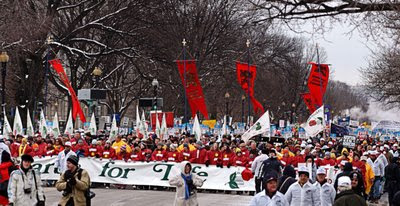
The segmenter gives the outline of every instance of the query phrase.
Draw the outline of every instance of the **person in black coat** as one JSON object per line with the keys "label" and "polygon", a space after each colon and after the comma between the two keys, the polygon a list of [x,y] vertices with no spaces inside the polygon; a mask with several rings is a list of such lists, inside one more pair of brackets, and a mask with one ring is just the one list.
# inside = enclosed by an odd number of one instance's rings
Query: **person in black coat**
{"label": "person in black coat", "polygon": [[[281,174],[281,164],[279,160],[277,159],[276,155],[275,150],[271,149],[270,151],[269,149],[269,158],[263,162],[262,167],[261,165],[260,171],[262,171],[262,177],[263,177],[267,174],[272,172],[276,172],[278,175],[279,177]],[[263,188],[264,190],[264,187]]]}
{"label": "person in black coat", "polygon": [[387,185],[386,186],[386,190],[388,191],[389,199],[389,203],[391,206],[394,205],[394,196],[400,189],[399,185],[400,183],[400,173],[399,162],[398,164],[399,158],[397,157],[393,157],[392,162],[388,165],[386,166],[385,171],[385,177]]}
{"label": "person in black coat", "polygon": [[295,176],[296,178],[296,172],[294,168],[290,165],[288,165],[284,168],[283,172],[283,176],[279,177],[278,182],[278,191],[282,193],[283,194],[285,194],[290,186],[294,183],[296,182]]}
{"label": "person in black coat", "polygon": [[364,184],[362,175],[360,173],[356,172],[352,172],[350,175],[351,182],[352,186],[352,190],[358,195],[364,198],[366,197]]}
{"label": "person in black coat", "polygon": [[337,192],[338,183],[338,179],[343,176],[347,176],[350,177],[350,173],[351,174],[353,170],[352,165],[352,164],[348,162],[346,163],[345,164],[343,170],[343,172],[337,175],[337,176],[334,183],[334,187]]}

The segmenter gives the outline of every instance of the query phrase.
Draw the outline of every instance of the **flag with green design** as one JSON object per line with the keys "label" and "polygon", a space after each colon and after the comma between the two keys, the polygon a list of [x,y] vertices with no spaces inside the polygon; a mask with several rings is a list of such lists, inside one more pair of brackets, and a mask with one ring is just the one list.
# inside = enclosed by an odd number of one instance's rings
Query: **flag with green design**
{"label": "flag with green design", "polygon": [[41,110],[40,117],[39,126],[39,130],[41,134],[41,136],[45,138],[49,132],[48,131],[47,125],[45,117],[43,110]]}
{"label": "flag with green design", "polygon": [[90,122],[89,131],[91,134],[92,135],[96,135],[97,133],[96,121],[94,113],[92,113],[91,121]]}
{"label": "flag with green design", "polygon": [[199,141],[200,141],[201,136],[202,134],[200,125],[199,120],[197,116],[197,113],[195,116],[193,127],[193,133],[195,136],[198,142]]}
{"label": "flag with green design", "polygon": [[157,112],[155,115],[156,123],[155,132],[158,138],[161,138],[161,127],[160,123]]}
{"label": "flag with green design", "polygon": [[11,126],[7,118],[6,113],[7,112],[3,111],[4,117],[3,133],[3,137],[6,138],[10,135],[9,134],[13,132],[11,128]]}
{"label": "flag with green design", "polygon": [[17,105],[15,114],[14,118],[13,129],[13,134],[15,135],[19,135],[17,134],[23,135],[23,127],[21,118],[18,108],[18,107]]}
{"label": "flag with green design", "polygon": [[144,111],[143,110],[142,114],[140,126],[140,133],[143,134],[144,139],[147,139],[148,137],[148,132],[147,134],[148,128],[148,126],[146,122],[145,115]]}
{"label": "flag with green design", "polygon": [[118,134],[118,128],[117,126],[115,114],[114,113],[111,127],[109,138],[110,141],[113,141]]}
{"label": "flag with green design", "polygon": [[270,120],[269,111],[266,111],[257,121],[257,122],[250,127],[242,136],[242,141],[243,139],[246,143],[251,137],[261,134],[266,133],[270,133]]}
{"label": "flag with green design", "polygon": [[70,109],[69,114],[69,116],[67,122],[64,134],[71,135],[73,135],[74,127],[72,117],[72,113]]}
{"label": "flag with green design", "polygon": [[57,112],[56,112],[54,117],[53,120],[53,124],[52,133],[54,137],[58,137],[60,134],[59,124]]}
{"label": "flag with green design", "polygon": [[167,126],[165,113],[163,113],[162,121],[161,126],[161,133],[162,139],[168,139],[168,130]]}
{"label": "flag with green design", "polygon": [[29,111],[29,108],[27,111],[27,122],[26,135],[30,136],[34,136],[34,130],[32,122]]}

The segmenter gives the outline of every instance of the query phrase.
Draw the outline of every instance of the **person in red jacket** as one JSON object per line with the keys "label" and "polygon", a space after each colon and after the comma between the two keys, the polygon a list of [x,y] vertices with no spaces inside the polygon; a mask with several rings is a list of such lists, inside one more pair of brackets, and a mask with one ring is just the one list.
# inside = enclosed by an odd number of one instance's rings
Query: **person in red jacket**
{"label": "person in red jacket", "polygon": [[183,148],[184,148],[182,152],[181,153],[181,160],[184,161],[189,161],[191,158],[191,153],[189,147],[189,145],[185,143],[184,145],[183,143]]}
{"label": "person in red jacket", "polygon": [[53,146],[54,146],[54,150],[53,154],[56,155],[58,155],[62,150],[63,152],[64,148],[63,143],[61,138],[57,138]]}
{"label": "person in red jacket", "polygon": [[292,163],[292,157],[290,157],[289,152],[287,149],[283,149],[282,152],[283,155],[281,159],[280,160],[281,163],[283,167],[288,166],[286,165],[291,165]]}
{"label": "person in red jacket", "polygon": [[205,164],[207,165],[205,166],[212,165],[216,165],[220,163],[221,161],[221,156],[220,152],[218,148],[218,144],[217,143],[213,143],[211,148],[207,153],[208,158],[207,159]]}
{"label": "person in red jacket", "polygon": [[47,144],[43,141],[41,136],[37,136],[36,141],[36,145],[37,143],[38,147],[36,151],[34,150],[35,155],[39,157],[46,156],[46,152]]}
{"label": "person in red jacket", "polygon": [[84,142],[81,138],[80,140],[79,138],[78,143],[73,149],[73,150],[77,155],[79,157],[83,157],[81,156],[87,157],[89,152],[88,150],[88,146],[84,144]]}
{"label": "person in red jacket", "polygon": [[180,153],[176,150],[177,146],[176,144],[171,144],[170,146],[170,150],[167,154],[167,161],[170,162],[181,162],[181,153]]}
{"label": "person in red jacket", "polygon": [[246,156],[244,157],[249,158],[250,153],[245,143],[241,143],[240,145],[240,149],[242,153],[242,156]]}
{"label": "person in red jacket", "polygon": [[111,142],[109,141],[107,141],[105,145],[102,149],[102,152],[100,158],[109,159],[115,159],[115,151],[111,146]]}
{"label": "person in red jacket", "polygon": [[145,159],[144,155],[143,155],[141,150],[139,144],[135,143],[132,147],[133,148],[132,152],[130,156],[130,160],[134,162],[140,161],[144,161]]}
{"label": "person in red jacket", "polygon": [[8,200],[7,187],[9,181],[10,175],[13,170],[17,169],[13,163],[10,155],[8,152],[3,150],[1,154],[0,174],[0,185],[2,186],[2,190],[0,190],[0,205],[7,205],[9,204]]}
{"label": "person in red jacket", "polygon": [[233,164],[233,162],[234,154],[228,146],[229,145],[225,144],[221,146],[221,157],[222,161],[220,165],[218,165],[222,168],[223,166],[227,166],[229,169]]}
{"label": "person in red jacket", "polygon": [[144,143],[140,143],[140,147],[143,158],[144,156],[144,161],[149,162],[151,161],[152,154],[152,150],[148,148],[148,146]]}
{"label": "person in red jacket", "polygon": [[167,153],[163,148],[162,149],[163,145],[160,141],[157,145],[157,148],[153,151],[152,155],[152,159],[150,160],[155,161],[166,161],[167,159]]}
{"label": "person in red jacket", "polygon": [[23,138],[21,142],[21,144],[18,149],[18,155],[19,157],[25,154],[28,154],[32,156],[33,152],[32,148],[28,143],[28,142],[27,138]]}
{"label": "person in red jacket", "polygon": [[52,140],[48,140],[47,147],[46,145],[44,156],[50,156],[50,157],[57,154],[54,153],[54,147],[51,141]]}
{"label": "person in red jacket", "polygon": [[201,164],[205,164],[206,160],[208,159],[207,155],[207,151],[206,150],[203,146],[203,143],[200,141],[198,141],[195,145],[196,149],[192,151],[190,155],[190,160],[188,160],[192,163]]}
{"label": "person in red jacket", "polygon": [[88,156],[91,157],[97,157],[97,158],[101,156],[102,152],[101,142],[100,140],[98,141],[94,139],[93,139],[91,144],[89,148],[88,149]]}
{"label": "person in red jacket", "polygon": [[239,166],[246,167],[248,163],[248,156],[247,158],[244,154],[243,156],[241,149],[237,148],[236,151],[236,155],[233,159],[233,165],[235,166]]}
{"label": "person in red jacket", "polygon": [[14,135],[12,135],[13,142],[10,146],[10,150],[12,158],[13,157],[18,157],[19,153],[18,155],[18,150],[21,143],[22,137],[21,135],[17,135],[16,139]]}
{"label": "person in red jacket", "polygon": [[301,156],[301,151],[299,150],[297,151],[295,156],[290,159],[292,160],[290,160],[292,165],[294,166],[292,167],[298,167],[298,163],[303,163],[305,162],[305,158],[302,154]]}
{"label": "person in red jacket", "polygon": [[336,165],[336,161],[335,160],[331,158],[331,156],[330,152],[325,152],[325,155],[323,159],[318,159],[317,162],[317,166],[323,166],[327,165],[334,166]]}

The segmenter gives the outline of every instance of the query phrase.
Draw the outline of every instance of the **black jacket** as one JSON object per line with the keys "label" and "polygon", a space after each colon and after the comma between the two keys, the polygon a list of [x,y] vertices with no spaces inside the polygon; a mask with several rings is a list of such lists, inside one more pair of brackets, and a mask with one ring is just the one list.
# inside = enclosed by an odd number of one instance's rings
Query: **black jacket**
{"label": "black jacket", "polygon": [[398,164],[396,163],[391,163],[385,167],[385,177],[387,186],[387,190],[392,192],[395,193],[400,190],[400,185],[399,187],[400,181],[400,169]]}
{"label": "black jacket", "polygon": [[337,191],[338,183],[338,179],[343,176],[347,176],[351,178],[350,175],[351,174],[353,169],[352,170],[352,165],[351,163],[347,163],[344,165],[343,172],[339,174],[338,174],[335,180],[334,185],[335,190]]}
{"label": "black jacket", "polygon": [[348,190],[346,191],[341,192],[337,195],[336,196],[335,201],[333,205],[334,206],[367,206],[365,199],[360,196],[356,194],[355,194],[353,190]]}
{"label": "black jacket", "polygon": [[278,161],[276,157],[274,158],[268,158],[267,160],[263,161],[263,163],[260,169],[261,172],[262,170],[262,176],[263,178],[266,174],[271,172],[272,171],[276,172],[280,177],[281,171],[281,164],[279,160]]}

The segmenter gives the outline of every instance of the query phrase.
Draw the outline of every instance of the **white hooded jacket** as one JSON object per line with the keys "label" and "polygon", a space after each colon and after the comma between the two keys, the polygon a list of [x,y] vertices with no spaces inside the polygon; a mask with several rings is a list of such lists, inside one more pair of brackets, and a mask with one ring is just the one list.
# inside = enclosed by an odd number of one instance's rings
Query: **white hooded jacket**
{"label": "white hooded jacket", "polygon": [[63,151],[59,153],[55,162],[55,163],[54,167],[57,168],[59,173],[64,173],[67,169],[67,159],[72,155],[76,156],[76,154],[75,152],[71,150],[65,156],[65,150],[63,150]]}
{"label": "white hooded jacket", "polygon": [[203,180],[198,177],[197,175],[192,173],[192,171],[191,170],[189,174],[184,174],[185,166],[188,164],[192,165],[187,161],[185,161],[181,163],[181,173],[180,173],[174,177],[169,180],[169,184],[172,186],[176,186],[176,193],[174,205],[177,206],[193,206],[198,205],[197,199],[197,195],[196,190],[194,194],[189,197],[189,199],[185,200],[185,184],[184,180],[181,175],[182,174],[188,175],[192,175],[193,184],[197,187],[201,187],[203,184]]}
{"label": "white hooded jacket", "polygon": [[[9,202],[14,204],[16,206],[35,206],[37,203],[37,193],[40,201],[44,201],[44,193],[43,189],[41,185],[40,173],[35,169],[35,178],[34,179],[32,169],[28,170],[26,175],[21,169],[13,171],[11,174],[9,182],[8,189]],[[24,189],[29,189],[32,191],[28,194],[24,193]],[[36,187],[35,184],[35,179],[36,177]],[[38,190],[35,190],[37,186]]]}

